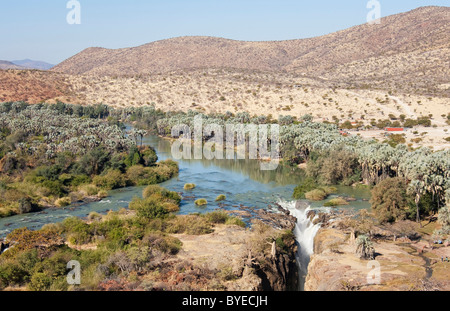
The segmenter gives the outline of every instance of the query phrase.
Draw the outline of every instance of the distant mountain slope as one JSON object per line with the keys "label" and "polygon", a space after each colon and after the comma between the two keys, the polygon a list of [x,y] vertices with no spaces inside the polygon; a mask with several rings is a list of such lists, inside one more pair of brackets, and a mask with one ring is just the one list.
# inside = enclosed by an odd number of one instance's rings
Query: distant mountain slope
{"label": "distant mountain slope", "polygon": [[8,61],[6,61],[0,60],[0,70],[15,69],[25,69],[25,68]]}
{"label": "distant mountain slope", "polygon": [[38,61],[27,59],[23,60],[18,60],[12,61],[12,63],[22,67],[24,67],[27,69],[48,70],[55,66],[53,65],[42,61]]}
{"label": "distant mountain slope", "polygon": [[131,75],[168,72],[183,69],[208,68],[224,68],[269,71],[282,71],[330,79],[354,80],[370,78],[364,70],[370,65],[370,74],[374,74],[374,79],[379,79],[376,73],[383,72],[382,78],[391,77],[397,81],[406,73],[420,70],[421,74],[430,76],[435,79],[434,83],[444,83],[450,74],[448,70],[450,43],[450,7],[423,7],[412,11],[383,18],[380,25],[371,25],[365,24],[327,35],[310,39],[264,42],[247,42],[209,37],[183,37],[154,42],[137,47],[112,50],[101,48],[89,48],[54,67],[52,71],[73,74],[120,75]]}

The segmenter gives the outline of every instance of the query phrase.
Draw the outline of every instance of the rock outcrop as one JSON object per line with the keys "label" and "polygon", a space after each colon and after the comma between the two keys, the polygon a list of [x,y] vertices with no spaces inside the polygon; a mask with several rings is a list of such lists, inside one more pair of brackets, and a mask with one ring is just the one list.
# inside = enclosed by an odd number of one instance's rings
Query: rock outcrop
{"label": "rock outcrop", "polygon": [[[450,290],[450,263],[440,260],[450,255],[450,248],[445,246],[433,247],[424,247],[429,244],[419,240],[414,242],[402,238],[394,240],[390,238],[384,238],[372,239],[376,254],[375,261],[363,260],[355,254],[356,244],[350,231],[339,228],[339,226],[333,225],[321,229],[316,236],[314,254],[311,259],[308,269],[308,274],[305,286],[305,291],[343,291],[354,290],[369,291]],[[379,266],[379,283],[376,278]]]}

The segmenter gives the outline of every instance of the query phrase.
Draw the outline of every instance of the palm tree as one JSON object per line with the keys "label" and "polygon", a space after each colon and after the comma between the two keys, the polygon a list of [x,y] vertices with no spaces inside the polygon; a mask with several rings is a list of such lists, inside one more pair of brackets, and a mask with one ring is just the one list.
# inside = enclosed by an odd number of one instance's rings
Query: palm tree
{"label": "palm tree", "polygon": [[375,248],[374,250],[373,244],[369,237],[365,235],[360,235],[362,236],[359,236],[356,242],[357,245],[356,254],[360,256],[361,259],[367,259],[374,260],[375,258]]}
{"label": "palm tree", "polygon": [[419,204],[422,197],[425,193],[426,192],[425,188],[425,184],[423,181],[417,180],[413,180],[409,185],[408,190],[415,195],[416,215],[416,219],[417,223],[420,223],[420,213]]}

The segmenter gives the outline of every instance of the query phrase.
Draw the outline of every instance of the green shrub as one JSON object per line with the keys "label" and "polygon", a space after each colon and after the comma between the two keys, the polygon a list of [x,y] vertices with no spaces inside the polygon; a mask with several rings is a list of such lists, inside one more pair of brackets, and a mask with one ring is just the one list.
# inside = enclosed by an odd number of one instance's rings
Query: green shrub
{"label": "green shrub", "polygon": [[159,194],[163,193],[164,189],[164,188],[158,185],[150,185],[146,187],[143,192],[143,197],[146,198],[147,198],[154,194]]}
{"label": "green shrub", "polygon": [[94,185],[88,184],[90,185],[83,185],[78,189],[83,192],[87,195],[90,196],[94,196],[98,194],[99,192],[99,188]]}
{"label": "green shrub", "polygon": [[43,194],[46,196],[52,196],[61,197],[67,194],[67,190],[65,189],[63,184],[59,180],[57,181],[45,180],[40,183],[42,187],[46,188],[47,192]]}
{"label": "green shrub", "polygon": [[76,217],[72,217],[65,219],[62,223],[62,225],[70,243],[77,245],[81,245],[90,242],[92,238],[92,234],[90,226],[80,219]]}
{"label": "green shrub", "polygon": [[317,188],[324,191],[327,195],[334,194],[338,192],[338,189],[336,187],[330,186],[323,186],[319,188]]}
{"label": "green shrub", "polygon": [[211,212],[206,214],[204,217],[206,217],[206,219],[212,223],[217,224],[225,224],[229,217],[228,213],[224,211],[219,210],[217,211]]}
{"label": "green shrub", "polygon": [[104,147],[100,146],[89,151],[84,156],[80,158],[75,167],[72,171],[76,174],[83,174],[91,176],[98,175],[103,172],[107,165],[110,158],[110,154]]}
{"label": "green shrub", "polygon": [[388,222],[394,222],[398,220],[402,220],[407,218],[411,199],[407,193],[407,187],[403,178],[387,178],[379,183],[373,188],[371,200],[372,208],[376,217],[381,223]]}
{"label": "green shrub", "polygon": [[309,192],[305,193],[305,198],[312,201],[320,201],[324,200],[327,196],[326,192],[321,189],[316,189]]}
{"label": "green shrub", "polygon": [[67,174],[63,173],[65,174],[61,174],[58,179],[64,186],[69,186],[71,183],[74,177],[73,175]]}
{"label": "green shrub", "polygon": [[178,212],[180,209],[179,205],[175,203],[171,202],[165,202],[162,204],[165,209],[169,212],[171,213]]}
{"label": "green shrub", "polygon": [[1,265],[0,268],[0,288],[3,287],[3,288],[9,286],[18,285],[22,285],[26,279],[28,275],[27,271],[20,267],[18,264],[10,262],[5,262],[7,263]]}
{"label": "green shrub", "polygon": [[174,169],[171,167],[164,164],[158,163],[157,166],[151,168],[152,171],[156,174],[157,178],[157,183],[162,183],[172,178],[176,174]]}
{"label": "green shrub", "polygon": [[177,192],[171,191],[157,185],[151,185],[147,187],[146,187],[143,192],[143,197],[146,198],[156,194],[160,194],[163,197],[164,201],[170,200],[174,202],[175,204],[179,204],[181,201],[181,197]]}
{"label": "green shrub", "polygon": [[31,198],[25,197],[23,197],[18,200],[18,210],[19,214],[22,214],[34,212],[38,210],[38,207],[32,202]]}
{"label": "green shrub", "polygon": [[176,162],[169,160],[158,163],[155,167],[145,167],[141,165],[135,165],[130,167],[127,171],[127,177],[132,184],[138,186],[151,185],[161,183],[166,181],[170,179],[178,173],[178,165]]}
{"label": "green shrub", "polygon": [[134,198],[128,207],[132,210],[134,210],[137,212],[137,216],[140,217],[149,219],[158,218],[162,218],[166,217],[169,213],[161,201],[156,198],[152,196],[144,199]]}
{"label": "green shrub", "polygon": [[202,198],[203,199],[199,199],[195,201],[195,205],[200,206],[204,206],[208,204],[207,200]]}
{"label": "green shrub", "polygon": [[299,185],[294,189],[293,198],[297,200],[306,198],[305,195],[306,193],[313,190],[318,187],[317,183],[315,182],[313,178],[307,178],[303,183]]}
{"label": "green shrub", "polygon": [[216,199],[215,201],[217,202],[226,200],[226,196],[222,194],[223,195],[219,195]]}
{"label": "green shrub", "polygon": [[135,166],[136,165],[140,165],[144,164],[144,161],[141,154],[139,150],[136,146],[135,146],[130,149],[128,154],[124,162],[125,163],[127,167]]}
{"label": "green shrub", "polygon": [[231,216],[226,212],[221,210],[217,210],[206,214],[202,217],[205,217],[210,223],[215,224],[219,224],[234,225],[242,227],[246,227],[246,225],[240,218]]}
{"label": "green shrub", "polygon": [[111,190],[126,187],[127,183],[125,176],[118,170],[111,170],[106,173],[106,174],[102,176],[98,176],[94,177],[93,181],[94,185],[102,189],[107,190]]}
{"label": "green shrub", "polygon": [[35,273],[32,277],[30,282],[28,285],[28,289],[32,291],[45,291],[49,289],[51,285],[52,281],[51,278],[44,273]]}
{"label": "green shrub", "polygon": [[97,194],[98,197],[102,199],[108,197],[108,192],[105,190],[100,190]]}
{"label": "green shrub", "polygon": [[147,166],[151,166],[155,165],[158,160],[158,157],[155,150],[151,147],[145,147],[147,148],[141,151],[146,167]]}
{"label": "green shrub", "polygon": [[53,257],[46,258],[40,262],[37,263],[34,269],[34,273],[44,273],[48,276],[53,279],[66,275],[67,269],[67,262],[70,261],[72,256],[65,256],[65,254],[61,252],[57,251],[51,256]]}
{"label": "green shrub", "polygon": [[70,186],[77,187],[78,187],[81,185],[89,184],[91,182],[91,178],[90,180],[89,176],[82,174],[84,175],[78,175],[74,176],[70,182]]}
{"label": "green shrub", "polygon": [[164,165],[170,168],[174,174],[175,174],[179,172],[179,168],[178,163],[170,159],[167,160],[159,162],[161,163],[159,164]]}
{"label": "green shrub", "polygon": [[21,269],[27,272],[27,274],[31,275],[37,263],[39,263],[41,260],[38,255],[38,253],[37,249],[29,249],[31,250],[24,251],[18,254],[16,258],[16,261],[19,265]]}
{"label": "green shrub", "polygon": [[188,183],[184,185],[184,190],[191,190],[197,187],[195,186],[197,185],[190,183]]}
{"label": "green shrub", "polygon": [[130,167],[127,171],[127,177],[132,184],[135,185],[140,186],[157,184],[159,181],[158,175],[156,171],[152,168],[146,168],[141,165],[137,165]]}
{"label": "green shrub", "polygon": [[336,199],[332,199],[324,204],[325,207],[334,207],[346,205],[350,205],[349,204],[345,199],[341,198],[334,198]]}
{"label": "green shrub", "polygon": [[91,226],[93,231],[99,236],[104,236],[109,242],[113,241],[115,245],[119,245],[126,240],[128,236],[127,234],[128,228],[125,220],[120,218],[117,213],[109,213],[107,216],[103,217],[102,221],[94,222]]}
{"label": "green shrub", "polygon": [[283,253],[287,253],[291,250],[289,250],[289,245],[294,245],[295,243],[295,237],[294,233],[290,230],[285,230],[276,238],[275,243],[276,241],[276,245]]}
{"label": "green shrub", "polygon": [[98,214],[100,213],[95,212],[91,212],[90,214],[89,212],[88,219],[90,221],[100,221],[102,219],[102,215]]}
{"label": "green shrub", "polygon": [[64,207],[69,206],[72,202],[71,203],[71,198],[69,197],[63,197],[65,198],[61,198],[55,201],[55,205],[58,207]]}

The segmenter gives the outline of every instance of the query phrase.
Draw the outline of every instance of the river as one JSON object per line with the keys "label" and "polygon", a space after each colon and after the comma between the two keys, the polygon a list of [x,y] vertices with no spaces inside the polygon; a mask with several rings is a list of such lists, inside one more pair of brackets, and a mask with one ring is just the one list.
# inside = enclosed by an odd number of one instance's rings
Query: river
{"label": "river", "polygon": [[[177,177],[161,185],[171,190],[183,193],[187,198],[182,200],[179,214],[202,213],[212,211],[220,206],[214,201],[218,195],[225,194],[227,198],[223,203],[225,209],[234,210],[241,206],[269,209],[275,203],[292,201],[292,194],[295,187],[304,177],[303,171],[299,169],[280,165],[275,171],[261,171],[258,160],[179,160],[180,173]],[[85,217],[92,211],[104,213],[110,210],[116,211],[128,207],[129,202],[136,196],[141,197],[144,187],[131,187],[110,191],[109,196],[101,201],[86,204],[79,206],[74,205],[58,209],[47,209],[41,212],[14,216],[0,219],[0,237],[5,237],[8,233],[17,228],[26,227],[30,229],[39,229],[45,224],[59,222],[70,216]],[[351,187],[338,187],[339,192],[336,196],[344,196],[353,197],[357,200],[344,208],[352,208],[361,209],[371,207],[367,200],[371,196],[368,190],[355,189]],[[144,144],[153,146],[156,150],[160,160],[172,158],[170,142],[157,136],[148,136],[144,138]],[[193,202],[199,198],[206,198],[209,204],[203,207],[197,207]],[[184,191],[183,187],[187,183],[194,183],[197,187],[191,191]],[[312,202],[311,209],[323,209],[323,202]]]}

